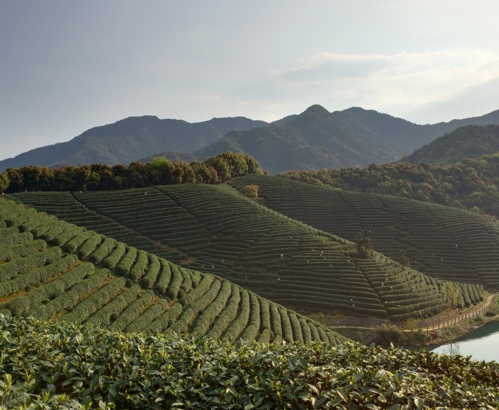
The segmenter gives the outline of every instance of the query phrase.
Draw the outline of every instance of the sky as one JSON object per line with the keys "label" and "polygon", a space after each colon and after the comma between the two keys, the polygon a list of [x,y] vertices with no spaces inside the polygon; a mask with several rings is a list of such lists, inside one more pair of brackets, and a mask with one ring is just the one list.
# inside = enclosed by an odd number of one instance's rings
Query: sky
{"label": "sky", "polygon": [[320,104],[330,111],[341,110],[354,106],[372,109],[422,124],[481,115],[499,109],[499,2],[495,0],[341,0],[213,0],[209,1],[173,0],[44,0],[0,0],[0,161],[37,147],[70,140],[91,127],[112,123],[129,116],[151,115],[197,122],[217,117],[241,116],[270,121],[301,112],[313,104]]}

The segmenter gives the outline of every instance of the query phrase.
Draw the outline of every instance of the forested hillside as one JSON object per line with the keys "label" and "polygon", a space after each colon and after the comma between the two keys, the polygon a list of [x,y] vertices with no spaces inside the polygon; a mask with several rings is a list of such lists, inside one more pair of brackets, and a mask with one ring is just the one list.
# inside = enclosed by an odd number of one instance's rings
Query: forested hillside
{"label": "forested hillside", "polygon": [[55,320],[78,324],[84,323],[126,332],[161,332],[183,334],[194,332],[200,336],[206,335],[216,339],[259,341],[263,342],[298,341],[306,343],[319,340],[335,344],[345,339],[323,326],[260,297],[218,276],[187,269],[157,256],[86,229],[12,202],[0,199],[0,314],[32,316],[40,320]]}
{"label": "forested hillside", "polygon": [[326,169],[318,171],[292,171],[281,174],[280,177],[341,190],[383,194],[403,197],[425,202],[431,202],[452,207],[482,212],[499,217],[499,154],[475,159],[464,159],[460,163],[450,164],[437,164],[433,165],[428,163],[414,164],[403,162],[379,165],[375,164],[362,168]]}
{"label": "forested hillside", "polygon": [[259,185],[259,196],[263,198],[267,207],[321,230],[352,240],[360,232],[369,237],[375,250],[389,257],[428,275],[438,279],[482,284],[489,290],[494,291],[499,290],[499,223],[495,220],[477,213],[392,196],[335,190],[271,176],[246,176],[230,183],[241,191],[245,185]]}
{"label": "forested hillside", "polygon": [[[283,216],[244,197],[228,185],[197,185],[177,185],[119,191],[71,193],[16,193],[14,198],[43,211],[110,237],[117,237],[140,250],[150,250],[151,243],[138,240],[145,238],[164,250],[157,253],[188,268],[215,274],[254,292],[261,296],[303,313],[324,312],[372,316],[404,322],[407,318],[424,318],[446,310],[453,304],[462,306],[475,304],[482,299],[483,285],[451,285],[447,282],[426,276],[368,249],[359,249],[353,243]],[[453,290],[462,295],[455,300],[450,297]],[[138,236],[126,236],[131,230]]]}
{"label": "forested hillside", "polygon": [[[246,131],[231,132],[216,142],[195,152],[186,153],[172,152],[164,152],[156,154],[174,160],[192,161],[194,159],[201,160],[224,151],[243,152],[255,157],[262,167],[273,174],[293,170],[318,170],[326,168],[338,168],[356,166],[364,166],[374,163],[381,164],[394,161],[442,135],[446,132],[453,131],[459,126],[470,124],[499,124],[499,110],[483,116],[431,125],[418,125],[405,120],[371,110],[355,107],[342,111],[329,112],[320,106],[314,105],[302,113],[275,124]],[[153,157],[147,157],[140,160],[145,163]]]}
{"label": "forested hillside", "polygon": [[466,158],[477,158],[486,155],[492,155],[499,151],[499,125],[473,126],[471,125],[458,128],[458,129],[442,136],[412,153],[412,154],[403,158],[404,161],[416,164],[417,163],[428,162],[433,164],[438,163],[456,163],[461,161]]}
{"label": "forested hillside", "polygon": [[114,123],[90,129],[69,141],[35,149],[11,158],[0,161],[0,172],[9,167],[18,168],[26,165],[48,167],[67,165],[82,165],[96,163],[112,165],[121,164],[128,164],[136,159],[164,151],[180,151],[188,153],[199,149],[216,141],[231,130],[245,130],[266,125],[264,121],[254,121],[244,117],[226,118],[215,118],[208,121],[197,123],[190,123],[180,120],[166,119],[162,120],[154,116],[145,116],[141,117],[130,117]]}

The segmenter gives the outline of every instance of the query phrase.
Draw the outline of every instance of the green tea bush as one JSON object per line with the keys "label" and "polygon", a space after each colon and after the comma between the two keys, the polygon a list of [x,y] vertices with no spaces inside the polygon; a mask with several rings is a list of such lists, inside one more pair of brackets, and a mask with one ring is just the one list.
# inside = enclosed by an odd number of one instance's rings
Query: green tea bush
{"label": "green tea bush", "polygon": [[41,252],[46,250],[47,246],[46,242],[42,240],[38,239],[31,242],[7,248],[0,249],[0,263],[3,262],[10,261],[16,258],[25,257],[37,252]]}
{"label": "green tea bush", "polygon": [[17,275],[22,275],[48,264],[53,263],[61,258],[62,252],[59,247],[53,247],[44,252],[35,253],[24,258],[15,259],[3,265],[0,265],[0,282],[5,282],[11,279]]}
{"label": "green tea bush", "polygon": [[108,257],[104,259],[103,264],[106,268],[110,269],[114,269],[120,261],[123,256],[126,252],[126,248],[125,244],[121,243],[118,243],[118,244],[112,252]]}
{"label": "green tea bush", "polygon": [[95,232],[89,231],[83,231],[77,235],[63,246],[63,250],[69,253],[75,253],[76,251],[86,240],[95,235]]}
{"label": "green tea bush", "polygon": [[117,316],[126,308],[133,302],[137,299],[141,291],[140,285],[136,284],[113,299],[105,306],[89,318],[86,323],[99,327],[107,327],[111,322],[113,316]]}
{"label": "green tea bush", "polygon": [[14,315],[26,314],[31,311],[42,302],[51,300],[63,294],[68,289],[87,276],[93,273],[94,269],[94,265],[90,263],[83,263],[63,275],[43,286],[39,287],[23,296],[19,297],[8,303],[8,307]]}
{"label": "green tea bush", "polygon": [[129,274],[136,259],[137,259],[138,253],[137,249],[130,247],[125,255],[119,264],[116,269],[116,272],[120,275],[125,276]]}
{"label": "green tea bush", "polygon": [[153,301],[155,296],[153,291],[149,290],[143,294],[143,295],[124,310],[113,323],[110,324],[109,329],[112,330],[123,330],[131,323],[140,316],[146,307]]}
{"label": "green tea bush", "polygon": [[233,285],[229,282],[225,280],[223,280],[221,289],[218,294],[216,298],[199,316],[196,320],[194,325],[193,332],[201,336],[205,335],[208,330],[213,322],[219,315],[224,309],[229,298],[231,294]]}
{"label": "green tea bush", "polygon": [[153,254],[149,254],[149,258],[150,262],[149,263],[147,272],[141,280],[140,283],[142,287],[147,289],[151,289],[155,283],[161,268],[161,264],[157,256]]}
{"label": "green tea bush", "polygon": [[168,300],[164,299],[160,299],[160,300],[149,308],[136,319],[128,325],[125,329],[126,332],[139,332],[146,328],[150,324],[158,317],[164,313],[168,306]]}
{"label": "green tea bush", "polygon": [[120,291],[125,286],[126,278],[116,278],[85,299],[74,308],[71,312],[66,314],[61,317],[62,321],[77,323],[83,322],[96,312]]}
{"label": "green tea bush", "polygon": [[71,310],[88,294],[93,291],[101,285],[103,281],[107,279],[110,275],[110,271],[106,269],[102,269],[97,272],[88,278],[77,284],[68,291],[44,305],[38,306],[33,312],[34,317],[40,320],[47,320],[59,313],[67,310]]}
{"label": "green tea bush", "polygon": [[224,334],[223,339],[231,340],[232,341],[236,340],[245,328],[248,322],[250,311],[250,298],[248,292],[242,290],[241,295],[241,306],[239,314],[236,319],[232,322]]}
{"label": "green tea bush", "polygon": [[161,265],[161,270],[157,283],[155,287],[155,291],[159,294],[165,294],[167,288],[169,287],[172,275],[171,268],[170,270],[170,265],[166,260],[162,259],[161,261],[160,259]]}
{"label": "green tea bush", "polygon": [[208,336],[215,339],[219,339],[224,331],[233,321],[237,316],[239,304],[241,300],[241,292],[239,287],[235,285],[232,285],[232,290],[229,302],[223,311],[219,314],[212,326],[207,335]]}
{"label": "green tea bush", "polygon": [[128,278],[135,282],[140,280],[144,274],[147,268],[149,261],[148,255],[145,251],[139,250],[137,253],[137,259],[135,263],[129,273]]}
{"label": "green tea bush", "polygon": [[101,242],[103,238],[101,235],[94,235],[87,239],[81,246],[78,250],[77,254],[78,254],[79,258],[84,259],[86,259],[90,254],[94,252],[96,248]]}
{"label": "green tea bush", "polygon": [[168,328],[167,332],[172,333],[177,333],[181,334],[186,332],[190,323],[195,316],[199,314],[199,312],[207,308],[213,301],[216,297],[221,287],[221,282],[217,280],[218,281],[211,281],[211,286],[208,291],[204,293],[201,297],[187,306],[180,317],[173,325]]}
{"label": "green tea bush", "polygon": [[74,255],[70,255],[47,266],[38,269],[21,276],[16,277],[12,280],[8,282],[0,283],[0,297],[7,296],[24,289],[29,289],[34,285],[40,284],[65,271],[78,262],[78,258]]}
{"label": "green tea bush", "polygon": [[241,336],[243,340],[250,342],[254,341],[259,331],[260,327],[260,304],[258,299],[255,294],[251,294],[251,302],[250,317],[248,325],[244,330]]}
{"label": "green tea bush", "polygon": [[117,244],[116,240],[112,238],[105,238],[99,247],[89,256],[89,260],[95,264],[99,264],[106,258],[110,255]]}
{"label": "green tea bush", "polygon": [[180,288],[184,279],[184,277],[176,265],[170,264],[170,269],[172,273],[172,278],[167,290],[165,294],[169,299],[173,300],[177,299],[177,296],[181,297],[182,295],[179,294]]}
{"label": "green tea bush", "polygon": [[175,322],[182,312],[184,307],[178,303],[174,303],[166,312],[162,314],[144,329],[144,331],[149,332],[162,332]]}
{"label": "green tea bush", "polygon": [[10,247],[15,245],[27,243],[33,241],[33,235],[29,232],[24,232],[22,233],[16,234],[9,236],[1,238],[0,239],[0,248],[5,248]]}
{"label": "green tea bush", "polygon": [[179,300],[178,303],[185,308],[187,307],[204,295],[210,288],[212,284],[215,279],[212,275],[205,275],[203,279],[196,289],[193,290]]}

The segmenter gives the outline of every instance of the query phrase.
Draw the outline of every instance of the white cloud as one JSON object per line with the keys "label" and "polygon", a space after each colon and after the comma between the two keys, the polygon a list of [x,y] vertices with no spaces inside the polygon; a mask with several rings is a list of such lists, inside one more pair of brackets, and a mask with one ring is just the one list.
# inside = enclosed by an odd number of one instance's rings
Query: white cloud
{"label": "white cloud", "polygon": [[310,57],[297,66],[289,69],[271,72],[275,85],[283,91],[291,91],[304,96],[317,95],[335,105],[338,101],[344,109],[350,104],[386,111],[399,116],[420,110],[424,106],[449,102],[471,89],[478,88],[482,85],[499,78],[499,54],[487,51],[442,51],[423,53],[400,53],[388,55],[370,55],[321,53]]}

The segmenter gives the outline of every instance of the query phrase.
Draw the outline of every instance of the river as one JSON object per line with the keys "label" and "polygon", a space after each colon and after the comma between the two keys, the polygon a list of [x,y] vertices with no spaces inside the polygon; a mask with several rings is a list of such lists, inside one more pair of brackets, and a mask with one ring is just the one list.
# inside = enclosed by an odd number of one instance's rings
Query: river
{"label": "river", "polygon": [[432,352],[450,354],[460,354],[464,356],[470,355],[473,359],[499,362],[499,321],[492,321],[476,329],[457,339],[452,343],[442,345],[432,349]]}

